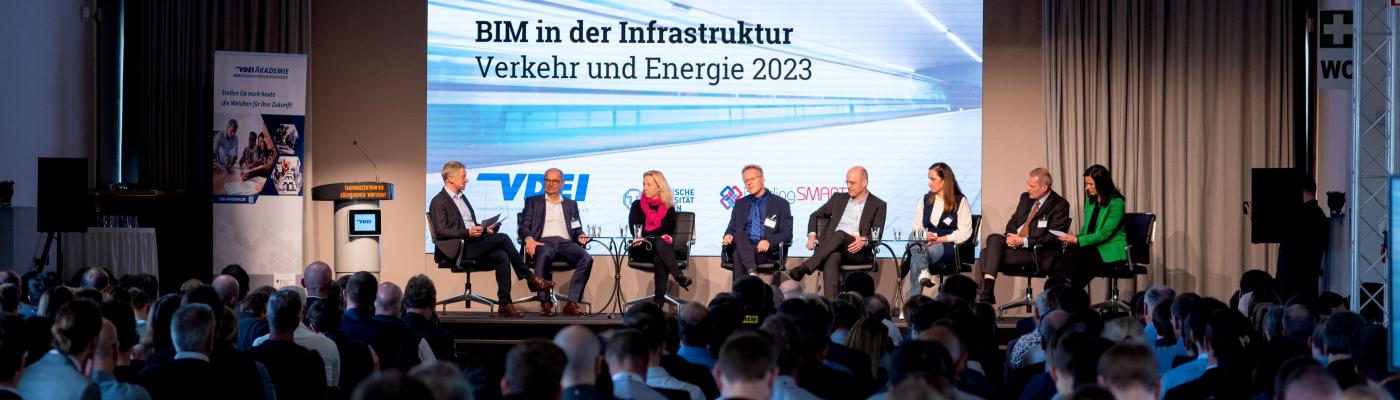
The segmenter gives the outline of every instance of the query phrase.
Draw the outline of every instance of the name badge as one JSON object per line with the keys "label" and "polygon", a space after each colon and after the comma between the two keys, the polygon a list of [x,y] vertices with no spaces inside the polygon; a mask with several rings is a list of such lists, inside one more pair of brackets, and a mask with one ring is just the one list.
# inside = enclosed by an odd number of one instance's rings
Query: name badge
{"label": "name badge", "polygon": [[579,220],[576,219],[572,221],[570,225],[571,229],[580,228],[581,228],[581,224]]}
{"label": "name badge", "polygon": [[1048,221],[1046,220],[1042,220],[1038,221],[1037,226],[1039,228],[1047,228],[1048,226]]}
{"label": "name badge", "polygon": [[776,216],[770,216],[769,218],[765,219],[764,224],[764,226],[769,228],[776,229],[776,227],[777,221]]}
{"label": "name badge", "polygon": [[944,217],[943,224],[946,225],[950,225],[954,222],[953,221],[952,217],[946,217],[945,219]]}

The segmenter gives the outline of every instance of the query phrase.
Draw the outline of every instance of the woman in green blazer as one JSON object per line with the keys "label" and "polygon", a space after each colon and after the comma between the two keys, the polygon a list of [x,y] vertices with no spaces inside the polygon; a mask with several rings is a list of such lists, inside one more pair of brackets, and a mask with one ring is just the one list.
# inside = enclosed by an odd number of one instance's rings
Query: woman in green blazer
{"label": "woman in green blazer", "polygon": [[1085,195],[1083,223],[1079,235],[1064,235],[1059,238],[1066,246],[1061,268],[1070,277],[1073,287],[1084,288],[1093,277],[1093,273],[1104,268],[1109,264],[1119,263],[1126,259],[1126,235],[1123,224],[1125,209],[1124,197],[1114,184],[1109,171],[1105,166],[1095,164],[1084,171]]}

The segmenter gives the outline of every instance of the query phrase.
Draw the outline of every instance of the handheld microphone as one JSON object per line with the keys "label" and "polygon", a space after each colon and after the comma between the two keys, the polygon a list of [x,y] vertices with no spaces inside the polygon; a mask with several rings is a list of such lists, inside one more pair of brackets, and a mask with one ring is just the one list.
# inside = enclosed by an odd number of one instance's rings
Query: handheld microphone
{"label": "handheld microphone", "polygon": [[362,154],[366,160],[370,162],[374,168],[375,172],[375,182],[380,182],[379,173],[377,165],[370,157],[361,146],[359,146],[357,141],[352,141],[352,145],[358,149]]}

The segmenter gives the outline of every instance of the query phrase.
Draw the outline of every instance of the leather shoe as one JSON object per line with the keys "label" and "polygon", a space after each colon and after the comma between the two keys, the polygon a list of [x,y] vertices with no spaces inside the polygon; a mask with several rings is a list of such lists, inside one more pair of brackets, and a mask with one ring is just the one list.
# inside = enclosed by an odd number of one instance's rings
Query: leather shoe
{"label": "leather shoe", "polygon": [[800,281],[807,275],[807,271],[803,267],[800,266],[789,269],[787,272],[788,276],[791,280]]}
{"label": "leather shoe", "polygon": [[935,286],[934,282],[929,278],[920,278],[919,281],[920,285],[925,288],[931,288]]}
{"label": "leather shoe", "polygon": [[563,305],[562,315],[570,317],[578,317],[582,316],[577,303],[570,302],[566,302],[564,306]]}
{"label": "leather shoe", "polygon": [[674,278],[678,286],[684,290],[689,291],[691,286],[694,280],[684,275],[678,275],[674,277]]}
{"label": "leather shoe", "polygon": [[497,317],[510,318],[519,318],[524,317],[524,313],[520,312],[516,310],[513,304],[505,304],[499,306],[496,313]]}
{"label": "leather shoe", "polygon": [[550,289],[554,287],[554,282],[546,280],[538,276],[532,276],[526,279],[527,287],[530,291],[542,291]]}
{"label": "leather shoe", "polygon": [[553,310],[552,304],[548,302],[540,302],[540,312],[541,316],[546,317],[554,316],[556,315]]}

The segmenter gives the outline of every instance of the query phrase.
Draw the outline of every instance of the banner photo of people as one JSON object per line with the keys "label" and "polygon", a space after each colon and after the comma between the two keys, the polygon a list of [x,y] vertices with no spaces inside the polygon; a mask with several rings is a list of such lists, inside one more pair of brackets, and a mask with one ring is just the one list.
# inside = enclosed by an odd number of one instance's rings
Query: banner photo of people
{"label": "banner photo of people", "polygon": [[299,270],[301,252],[305,117],[307,59],[305,55],[231,52],[215,52],[213,109],[214,123],[210,131],[200,133],[213,135],[211,153],[212,189],[211,198],[214,203],[214,265],[240,264],[251,273],[282,273]]}
{"label": "banner photo of people", "polygon": [[[479,216],[502,214],[501,231],[516,236],[515,217],[528,197],[544,193],[546,169],[562,170],[561,195],[577,201],[585,233],[626,237],[630,206],[642,194],[644,171],[662,171],[676,209],[697,214],[694,255],[717,256],[735,202],[750,193],[741,171],[747,164],[762,166],[766,189],[791,203],[794,256],[810,255],[804,245],[810,214],[837,193],[848,192],[847,171],[858,165],[868,171],[868,192],[889,204],[884,239],[909,236],[929,185],[929,169],[936,162],[949,164],[975,215],[980,214],[982,134],[982,1],[970,0],[875,0],[857,3],[833,0],[669,2],[518,2],[465,0],[428,1],[426,200],[443,190],[442,167],[447,161],[459,161],[467,167],[466,198]],[[434,248],[425,225],[425,252]]]}

